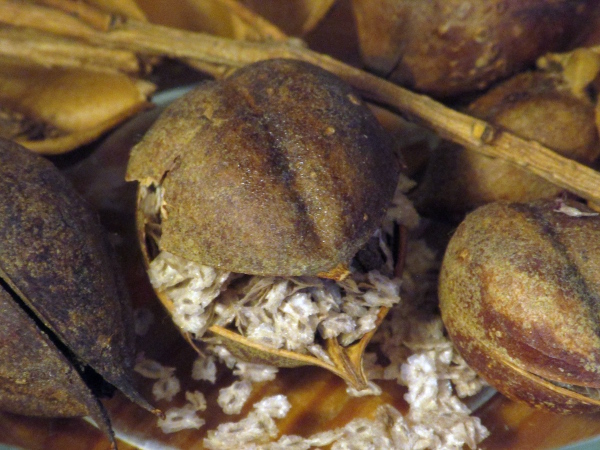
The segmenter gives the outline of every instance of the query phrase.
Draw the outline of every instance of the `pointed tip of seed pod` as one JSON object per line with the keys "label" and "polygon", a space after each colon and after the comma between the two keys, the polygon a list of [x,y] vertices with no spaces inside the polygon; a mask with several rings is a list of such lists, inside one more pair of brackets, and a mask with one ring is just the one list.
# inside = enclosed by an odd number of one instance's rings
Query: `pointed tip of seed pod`
{"label": "pointed tip of seed pod", "polygon": [[142,408],[148,411],[154,415],[160,418],[164,418],[164,413],[159,409],[153,406],[136,391],[133,387],[129,386],[128,389],[124,390],[120,388],[125,395],[133,402]]}

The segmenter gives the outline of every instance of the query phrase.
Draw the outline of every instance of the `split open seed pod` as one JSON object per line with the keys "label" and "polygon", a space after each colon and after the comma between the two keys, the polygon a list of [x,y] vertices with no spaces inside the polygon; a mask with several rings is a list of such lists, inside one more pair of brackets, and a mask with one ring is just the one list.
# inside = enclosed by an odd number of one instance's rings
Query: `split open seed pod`
{"label": "split open seed pod", "polygon": [[132,152],[126,179],[139,181],[138,226],[153,285],[177,324],[191,338],[215,337],[242,359],[285,367],[312,364],[327,367],[361,390],[368,384],[362,371],[362,350],[388,307],[398,300],[396,283],[377,272],[350,272],[349,262],[377,231],[398,183],[399,165],[388,135],[352,89],[336,77],[314,65],[292,60],[268,60],[244,67],[222,81],[208,82],[170,105]]}
{"label": "split open seed pod", "polygon": [[0,203],[0,305],[2,312],[0,339],[0,408],[19,414],[51,416],[91,416],[110,439],[114,440],[108,416],[97,398],[104,390],[119,389],[132,400],[148,410],[153,410],[134,388],[131,379],[134,356],[132,314],[123,282],[118,277],[111,249],[96,217],[58,170],[45,159],[10,141],[0,140],[0,190],[3,199]]}
{"label": "split open seed pod", "polygon": [[467,363],[501,392],[513,399],[556,412],[588,412],[600,410],[600,321],[598,312],[600,297],[600,216],[583,205],[573,202],[541,200],[530,203],[497,203],[486,205],[469,214],[457,229],[446,250],[440,274],[439,293],[442,318],[452,340]]}

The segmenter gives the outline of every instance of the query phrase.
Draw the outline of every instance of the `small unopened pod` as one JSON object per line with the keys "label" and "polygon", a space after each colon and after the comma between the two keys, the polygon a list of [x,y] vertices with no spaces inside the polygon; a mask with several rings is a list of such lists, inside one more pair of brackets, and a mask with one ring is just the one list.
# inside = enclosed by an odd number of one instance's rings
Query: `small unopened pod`
{"label": "small unopened pod", "polygon": [[118,273],[112,251],[98,219],[58,170],[47,160],[10,141],[0,139],[0,409],[20,414],[53,417],[91,416],[114,443],[114,438],[108,416],[98,398],[116,388],[146,409],[153,410],[133,387],[131,376],[134,357],[132,329],[133,318],[128,297]]}
{"label": "small unopened pod", "polygon": [[439,284],[440,305],[443,321],[453,342],[468,364],[506,396],[542,408],[561,413],[600,411],[600,216],[577,202],[542,200],[529,203],[492,203],[475,210],[460,224],[450,241],[443,259]]}

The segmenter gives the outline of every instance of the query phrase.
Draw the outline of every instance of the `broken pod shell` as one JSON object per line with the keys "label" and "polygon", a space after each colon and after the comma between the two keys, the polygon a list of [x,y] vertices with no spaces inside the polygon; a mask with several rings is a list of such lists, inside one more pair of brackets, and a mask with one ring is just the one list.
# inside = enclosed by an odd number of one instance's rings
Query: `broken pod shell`
{"label": "broken pod shell", "polygon": [[454,233],[446,250],[441,270],[439,289],[440,305],[443,321],[453,342],[468,364],[506,396],[542,408],[561,413],[599,411],[600,407],[600,239],[600,217],[584,205],[569,201],[538,200],[530,203],[494,203],[479,208],[467,216]]}
{"label": "broken pod shell", "polygon": [[131,376],[134,359],[133,337],[131,333],[133,318],[124,284],[118,276],[111,248],[97,218],[58,170],[49,161],[10,141],[0,140],[0,189],[2,200],[0,206],[0,306],[3,312],[0,339],[0,408],[19,414],[50,416],[91,416],[114,443],[114,439],[109,419],[96,395],[103,390],[116,388],[142,407],[154,411],[133,387]]}
{"label": "broken pod shell", "polygon": [[[399,163],[390,138],[352,88],[327,71],[301,61],[278,59],[248,65],[223,80],[205,83],[169,106],[132,152],[126,179],[139,181],[138,225],[141,241],[149,263],[169,255],[180,262],[166,264],[208,274],[204,269],[193,269],[192,265],[211,268],[210,280],[220,279],[231,273],[270,277],[323,277],[341,280],[349,274],[348,267],[352,258],[380,226],[398,183]],[[214,315],[207,313],[195,336],[200,337],[207,328],[221,337],[230,350],[243,359],[283,366],[312,364],[325,365],[357,387],[366,385],[360,362],[365,343],[350,357],[336,339],[325,339],[329,361],[325,363],[317,358],[289,349],[272,348],[251,340],[224,326],[215,326]],[[198,300],[207,311],[214,311],[212,300],[228,287],[229,282],[210,283],[211,297]],[[173,314],[173,300],[160,287],[157,294]],[[179,282],[179,287],[193,284],[184,276]],[[383,318],[374,313],[373,320],[378,323]],[[358,374],[348,375],[349,366]]]}

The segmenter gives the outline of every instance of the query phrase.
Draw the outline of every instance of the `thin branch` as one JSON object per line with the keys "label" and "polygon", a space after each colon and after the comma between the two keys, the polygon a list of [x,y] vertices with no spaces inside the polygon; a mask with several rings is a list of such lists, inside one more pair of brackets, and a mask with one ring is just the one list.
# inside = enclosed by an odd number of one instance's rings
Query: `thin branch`
{"label": "thin branch", "polygon": [[131,51],[94,46],[74,39],[65,38],[31,29],[25,29],[13,27],[0,27],[0,58],[10,58],[16,61],[33,64],[45,67],[80,68],[96,71],[107,72],[120,72],[132,75],[139,75],[142,70],[137,55]]}
{"label": "thin branch", "polygon": [[255,43],[221,38],[138,22],[131,21],[118,26],[107,33],[94,35],[99,44],[116,46],[144,53],[163,54],[184,59],[195,59],[208,63],[230,67],[238,67],[261,60],[272,58],[295,58],[315,64],[338,75],[361,92],[366,98],[388,106],[411,119],[433,130],[444,138],[484,155],[506,160],[588,200],[600,202],[600,174],[584,165],[564,157],[536,142],[521,138],[505,130],[499,130],[487,122],[456,111],[426,96],[417,94],[376,76],[291,42],[283,43]]}

